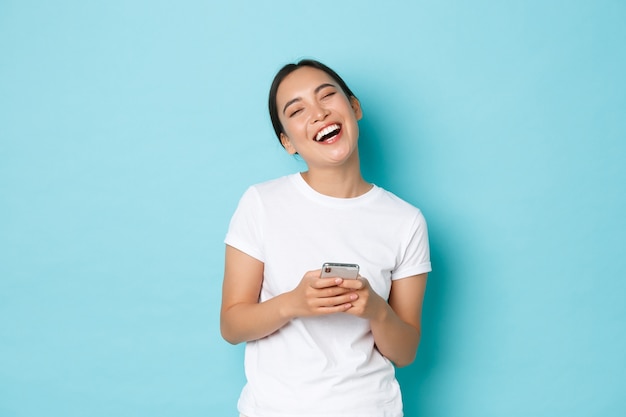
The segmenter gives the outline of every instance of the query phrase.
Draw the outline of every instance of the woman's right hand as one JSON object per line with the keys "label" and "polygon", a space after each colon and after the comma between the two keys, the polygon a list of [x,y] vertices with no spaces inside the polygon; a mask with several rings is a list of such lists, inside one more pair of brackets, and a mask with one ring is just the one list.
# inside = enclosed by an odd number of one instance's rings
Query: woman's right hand
{"label": "woman's right hand", "polygon": [[352,307],[351,300],[355,300],[357,296],[355,290],[337,286],[344,281],[340,278],[320,278],[320,270],[310,271],[305,274],[296,288],[259,303],[259,298],[263,280],[264,263],[226,244],[224,280],[222,288],[222,303],[220,324],[222,335],[227,342],[234,344],[256,340],[268,336],[289,322],[292,318],[336,313],[345,311]]}
{"label": "woman's right hand", "polygon": [[343,278],[320,278],[321,270],[307,271],[296,288],[289,292],[284,294],[285,298],[285,308],[291,318],[324,315],[347,311],[352,306],[351,302],[355,300],[357,296],[355,292],[349,289],[338,287],[343,282]]}

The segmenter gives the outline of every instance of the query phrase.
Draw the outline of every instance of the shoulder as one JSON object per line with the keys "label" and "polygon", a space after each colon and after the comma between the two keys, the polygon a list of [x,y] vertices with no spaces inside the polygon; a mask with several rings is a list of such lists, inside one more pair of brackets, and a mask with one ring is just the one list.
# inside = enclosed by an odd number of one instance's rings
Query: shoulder
{"label": "shoulder", "polygon": [[282,191],[293,186],[293,178],[295,174],[292,174],[261,182],[253,185],[248,188],[247,192],[253,191],[260,194],[269,194]]}
{"label": "shoulder", "polygon": [[246,227],[251,226],[250,222],[257,222],[265,216],[268,212],[284,203],[285,196],[292,194],[288,188],[291,182],[290,175],[250,185],[243,193],[240,197],[234,214],[232,218],[237,221],[244,219],[247,225]]}
{"label": "shoulder", "polygon": [[406,216],[414,218],[419,217],[423,217],[421,210],[417,207],[389,191],[379,187],[377,203],[384,207],[387,211],[394,213],[395,215]]}
{"label": "shoulder", "polygon": [[240,205],[242,204],[264,205],[271,202],[283,199],[287,196],[293,195],[292,191],[294,186],[293,183],[293,174],[254,184],[248,187],[240,198]]}

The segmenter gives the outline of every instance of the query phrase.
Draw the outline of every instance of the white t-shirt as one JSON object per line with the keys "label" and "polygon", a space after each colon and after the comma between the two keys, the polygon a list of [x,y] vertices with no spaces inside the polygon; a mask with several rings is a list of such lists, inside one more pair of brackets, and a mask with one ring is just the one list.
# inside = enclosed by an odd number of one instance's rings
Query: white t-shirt
{"label": "white t-shirt", "polygon": [[[364,195],[348,199],[325,196],[312,189],[298,173],[250,187],[244,194],[232,218],[225,243],[242,251],[264,263],[264,279],[260,296],[260,302],[294,289],[307,271],[321,268],[324,262],[356,263],[360,265],[360,273],[381,297],[388,299],[392,280],[429,272],[431,268],[426,224],[422,213],[416,208],[376,185]],[[377,351],[368,321],[345,313],[333,315],[295,319],[269,336],[247,343],[245,353],[245,368],[247,383],[240,396],[238,410],[250,417],[399,417],[403,415],[401,395],[392,363]]]}

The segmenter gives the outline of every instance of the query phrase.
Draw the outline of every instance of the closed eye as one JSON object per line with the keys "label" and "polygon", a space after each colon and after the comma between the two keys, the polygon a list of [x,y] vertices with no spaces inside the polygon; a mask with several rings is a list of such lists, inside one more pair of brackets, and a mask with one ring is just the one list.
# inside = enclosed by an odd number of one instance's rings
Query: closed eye
{"label": "closed eye", "polygon": [[302,112],[304,110],[302,109],[297,109],[295,110],[289,114],[289,116],[290,118],[295,116]]}
{"label": "closed eye", "polygon": [[329,98],[336,94],[337,90],[336,89],[333,85],[329,85],[328,84],[321,86],[318,91],[320,94],[321,99],[324,99]]}

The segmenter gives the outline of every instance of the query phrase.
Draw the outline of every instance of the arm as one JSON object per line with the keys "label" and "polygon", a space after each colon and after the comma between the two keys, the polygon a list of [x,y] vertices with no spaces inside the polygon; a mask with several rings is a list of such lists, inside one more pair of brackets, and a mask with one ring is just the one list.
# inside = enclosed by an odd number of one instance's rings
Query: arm
{"label": "arm", "polygon": [[259,339],[269,335],[282,327],[295,317],[328,314],[344,311],[351,307],[350,300],[357,298],[353,292],[337,286],[343,280],[332,278],[321,279],[319,270],[307,272],[294,290],[282,294],[263,302],[258,302],[263,280],[264,263],[228,245],[226,249],[220,325],[223,338],[233,344]]}
{"label": "arm", "polygon": [[280,311],[278,299],[274,298],[272,303],[266,302],[262,307],[258,302],[263,279],[264,263],[230,246],[226,246],[224,279],[222,290],[222,303],[220,321],[221,332],[224,339],[230,343],[235,344],[245,341],[257,339],[270,334],[288,322],[286,315]]}
{"label": "arm", "polygon": [[427,274],[421,274],[393,281],[388,303],[373,291],[366,280],[361,279],[350,282],[345,279],[343,286],[350,286],[355,289],[359,300],[353,302],[353,307],[347,312],[370,320],[370,324],[377,348],[381,353],[399,367],[407,366],[414,361],[421,335],[421,314],[427,278]]}

